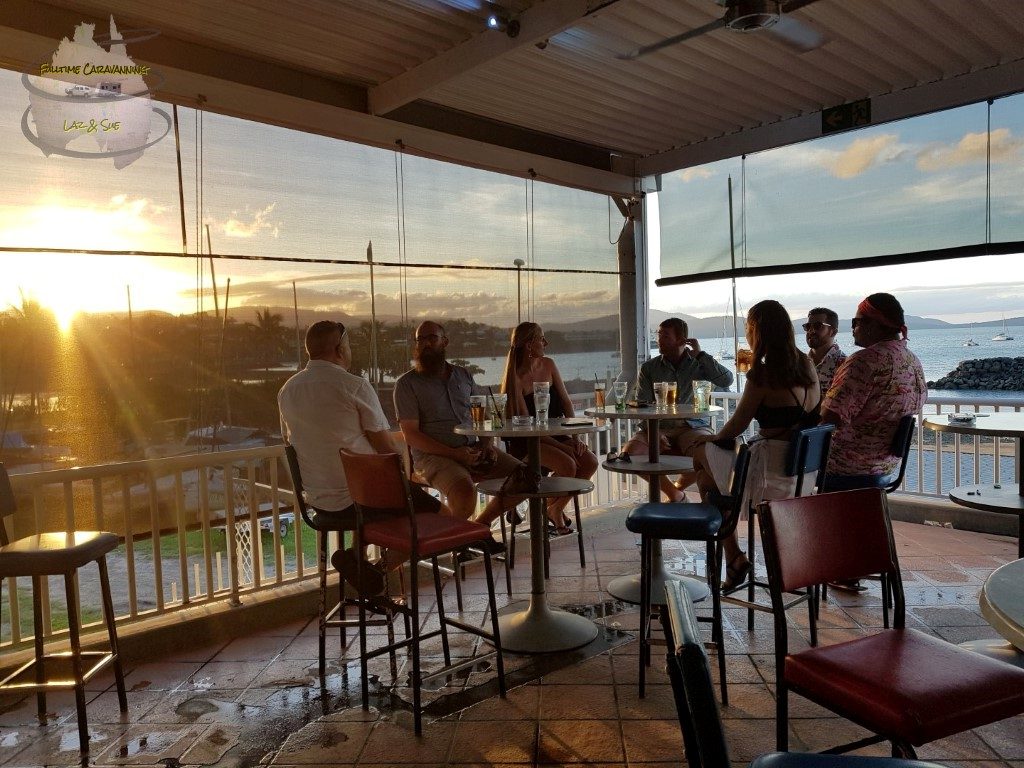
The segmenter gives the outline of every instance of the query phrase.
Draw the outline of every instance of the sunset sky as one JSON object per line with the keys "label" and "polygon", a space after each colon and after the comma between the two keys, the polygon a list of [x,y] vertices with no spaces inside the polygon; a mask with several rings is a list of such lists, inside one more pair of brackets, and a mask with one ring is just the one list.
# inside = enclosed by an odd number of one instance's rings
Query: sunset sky
{"label": "sunset sky", "polygon": [[[536,267],[613,270],[620,216],[605,197],[538,183],[531,188],[522,180],[408,156],[396,167],[396,153],[214,115],[203,116],[202,217],[196,217],[196,112],[180,109],[188,252],[194,253],[198,225],[209,225],[215,252],[257,256],[365,260],[366,243],[373,240],[375,261],[398,261],[402,242],[407,263],[465,263],[511,267],[513,259],[531,257]],[[751,156],[747,166],[747,227],[749,264],[784,253],[797,260],[819,252],[874,254],[983,241],[984,237],[984,104],[934,115]],[[0,153],[6,170],[0,182],[0,245],[9,247],[76,248],[181,252],[180,218],[173,134],[128,166],[117,171],[109,160],[46,156],[21,134],[21,121],[29,102],[19,74],[0,71]],[[900,295],[908,312],[958,322],[1024,314],[1024,262],[1016,255],[909,266],[740,281],[742,307],[766,297],[779,298],[795,316],[818,304],[833,305],[845,315],[864,294],[883,289]],[[78,311],[125,311],[129,285],[133,308],[189,313],[197,308],[196,259],[5,253],[0,308],[19,304],[22,293],[51,307],[65,325]],[[651,200],[652,239],[652,278],[701,266],[719,269],[727,255],[726,176],[739,183],[739,159],[666,175],[663,194]],[[369,315],[369,288],[366,267],[220,260],[216,266],[221,297],[231,277],[231,307],[291,306],[294,279],[300,306]],[[516,313],[516,272],[409,270],[410,315],[439,315],[509,325]],[[1024,99],[1015,97],[997,102],[992,114],[993,240],[1024,240]],[[522,279],[538,319],[579,320],[617,312],[618,287],[614,275],[544,275]],[[731,295],[728,282],[652,290],[652,307],[698,315],[722,314]],[[397,315],[400,310],[398,269],[381,267],[376,272],[379,315]],[[398,215],[396,176],[404,191],[404,218]],[[75,141],[87,150],[90,136]]]}

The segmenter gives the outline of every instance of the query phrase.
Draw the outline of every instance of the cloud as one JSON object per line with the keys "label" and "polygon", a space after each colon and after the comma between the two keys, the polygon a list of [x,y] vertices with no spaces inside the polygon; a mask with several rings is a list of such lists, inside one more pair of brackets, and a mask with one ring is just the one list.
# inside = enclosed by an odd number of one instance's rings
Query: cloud
{"label": "cloud", "polygon": [[710,178],[716,175],[715,171],[703,166],[699,166],[685,169],[679,172],[678,175],[684,182],[688,183],[695,180],[702,180]]}
{"label": "cloud", "polygon": [[[938,143],[930,144],[918,152],[916,163],[918,170],[926,172],[933,172],[975,163],[985,163],[988,150],[988,140],[985,132],[966,133],[956,144],[951,146]],[[1014,137],[1008,128],[1001,128],[991,131],[991,159],[994,164],[1014,161],[1018,158],[1024,140]]]}
{"label": "cloud", "polygon": [[849,179],[860,175],[879,163],[892,159],[895,155],[894,149],[898,138],[895,134],[884,134],[872,137],[856,139],[849,144],[846,149],[836,154],[826,168],[836,177],[842,179]]}
{"label": "cloud", "polygon": [[281,222],[272,222],[267,219],[277,205],[271,202],[268,206],[251,214],[246,210],[247,221],[239,218],[237,211],[232,211],[231,218],[222,224],[214,222],[209,222],[218,228],[228,237],[249,239],[257,235],[265,229],[272,237],[277,238],[279,234]]}

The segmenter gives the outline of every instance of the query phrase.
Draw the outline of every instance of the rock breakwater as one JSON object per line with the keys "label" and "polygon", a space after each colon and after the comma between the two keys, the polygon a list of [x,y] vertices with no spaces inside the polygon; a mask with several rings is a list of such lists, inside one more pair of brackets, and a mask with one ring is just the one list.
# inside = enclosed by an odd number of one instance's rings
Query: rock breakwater
{"label": "rock breakwater", "polygon": [[974,359],[961,361],[953,371],[938,380],[926,382],[930,388],[953,390],[983,390],[1024,391],[1024,357],[998,357],[996,358]]}

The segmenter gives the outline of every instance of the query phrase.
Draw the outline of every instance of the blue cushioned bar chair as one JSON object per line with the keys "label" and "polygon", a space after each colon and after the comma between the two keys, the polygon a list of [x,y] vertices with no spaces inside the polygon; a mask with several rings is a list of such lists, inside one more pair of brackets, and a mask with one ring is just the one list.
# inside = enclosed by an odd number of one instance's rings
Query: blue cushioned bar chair
{"label": "blue cushioned bar chair", "polygon": [[[798,497],[814,489],[805,487],[805,476],[816,472],[820,478],[824,474],[835,426],[831,424],[823,424],[798,431],[791,440],[785,468],[786,477],[797,477],[794,495]],[[748,609],[748,631],[754,631],[754,610],[771,613],[771,605],[756,602],[756,588],[769,589],[766,582],[756,580],[755,556],[756,552],[754,532],[755,528],[756,506],[763,499],[751,499],[748,514],[747,556],[750,563],[749,578],[743,583],[734,587],[725,593],[725,599],[731,603]],[[747,600],[735,599],[732,595],[746,589]],[[816,599],[808,608],[814,611],[816,604]],[[816,643],[816,636],[812,634],[811,643]]]}
{"label": "blue cushioned bar chair", "polygon": [[[692,603],[685,589],[676,582],[666,585],[666,606],[662,619],[668,647],[667,665],[683,737],[688,768],[731,768],[730,757],[712,684],[710,664],[701,639]],[[751,764],[751,768],[941,768],[936,764],[906,759],[806,753],[776,752],[758,756]]]}
{"label": "blue cushioned bar chair", "polygon": [[639,505],[628,513],[626,524],[628,530],[641,535],[641,601],[639,665],[639,696],[644,697],[646,668],[650,663],[650,632],[652,608],[651,584],[652,580],[653,541],[660,540],[702,541],[706,543],[707,577],[712,599],[712,616],[706,620],[712,623],[712,640],[717,650],[723,705],[728,703],[720,586],[721,541],[735,530],[749,463],[747,445],[738,445],[728,497],[716,493],[706,503],[667,503],[653,502]]}

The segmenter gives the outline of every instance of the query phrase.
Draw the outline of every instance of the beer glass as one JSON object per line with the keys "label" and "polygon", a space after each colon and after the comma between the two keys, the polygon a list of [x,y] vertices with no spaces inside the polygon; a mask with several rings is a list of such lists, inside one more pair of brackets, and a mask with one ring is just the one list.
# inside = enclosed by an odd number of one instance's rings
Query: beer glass
{"label": "beer glass", "polygon": [[666,406],[671,407],[675,406],[677,402],[678,384],[677,382],[666,382]]}
{"label": "beer glass", "polygon": [[655,382],[653,386],[655,399],[655,404],[657,409],[662,410],[666,408],[667,404],[667,382]]}
{"label": "beer glass", "polygon": [[486,396],[482,395],[474,395],[470,397],[471,417],[474,426],[479,427],[483,426],[486,420],[487,412]]}
{"label": "beer glass", "polygon": [[736,367],[738,372],[746,374],[751,368],[753,360],[752,350],[742,347],[737,350],[736,357]]}
{"label": "beer glass", "polygon": [[601,382],[595,381],[594,388],[595,407],[600,410],[605,410],[606,400],[605,383]]}

